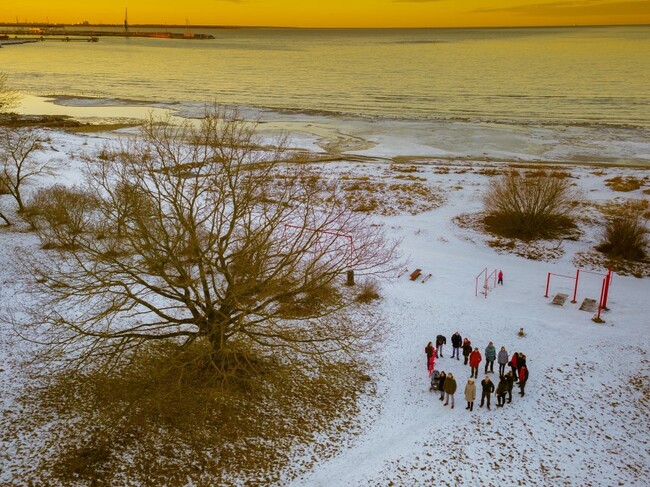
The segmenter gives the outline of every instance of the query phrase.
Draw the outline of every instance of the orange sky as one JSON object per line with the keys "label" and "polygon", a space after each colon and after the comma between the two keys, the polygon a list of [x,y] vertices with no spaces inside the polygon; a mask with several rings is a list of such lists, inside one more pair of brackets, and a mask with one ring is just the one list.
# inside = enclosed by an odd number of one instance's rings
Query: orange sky
{"label": "orange sky", "polygon": [[119,3],[112,0],[21,0],[12,2],[1,0],[0,22],[42,22],[73,23],[87,21],[94,23],[122,23],[126,6],[130,23],[185,24],[186,20],[191,24],[290,26],[303,27],[435,27],[610,24],[650,24],[650,0],[388,0],[163,0],[125,0]]}

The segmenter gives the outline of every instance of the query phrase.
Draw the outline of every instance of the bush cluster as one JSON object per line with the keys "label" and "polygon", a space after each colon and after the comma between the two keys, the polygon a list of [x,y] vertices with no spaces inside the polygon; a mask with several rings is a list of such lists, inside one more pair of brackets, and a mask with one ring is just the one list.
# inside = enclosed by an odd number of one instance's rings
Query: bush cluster
{"label": "bush cluster", "polygon": [[484,195],[485,223],[488,231],[501,236],[529,240],[554,237],[575,228],[573,209],[574,196],[569,179],[564,174],[542,171],[527,173],[512,171],[493,181]]}
{"label": "bush cluster", "polygon": [[619,258],[636,261],[640,261],[645,259],[647,255],[648,241],[648,236],[647,221],[643,214],[642,208],[632,204],[626,204],[621,207],[618,216],[609,218],[604,228],[601,243],[595,248],[599,251],[604,253],[613,258]]}

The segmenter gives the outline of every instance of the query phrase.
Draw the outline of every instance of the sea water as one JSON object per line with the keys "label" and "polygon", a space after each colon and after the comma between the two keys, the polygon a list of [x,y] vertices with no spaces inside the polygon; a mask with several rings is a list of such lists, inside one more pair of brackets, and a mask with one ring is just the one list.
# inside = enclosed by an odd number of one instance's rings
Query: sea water
{"label": "sea water", "polygon": [[650,26],[632,27],[374,30],[252,29],[202,29],[198,32],[215,35],[214,40],[198,40],[101,37],[99,43],[71,42],[44,42],[0,49],[0,71],[9,74],[12,85],[25,93],[167,103],[218,103],[287,110],[408,119],[513,120],[520,122],[650,125]]}

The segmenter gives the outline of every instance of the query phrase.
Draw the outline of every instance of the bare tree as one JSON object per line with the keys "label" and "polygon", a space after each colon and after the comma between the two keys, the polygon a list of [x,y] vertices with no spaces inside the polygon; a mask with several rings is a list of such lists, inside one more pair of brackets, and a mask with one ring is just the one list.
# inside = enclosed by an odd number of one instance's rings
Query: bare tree
{"label": "bare tree", "polygon": [[[32,129],[20,128],[0,127],[0,190],[11,195],[15,200],[18,206],[18,211],[22,212],[25,208],[23,196],[21,191],[25,183],[37,176],[47,172],[49,163],[35,160],[34,155],[39,149],[43,138],[40,131]],[[4,220],[7,225],[11,224],[4,214],[0,213],[0,217]]]}
{"label": "bare tree", "polygon": [[483,198],[487,226],[490,230],[508,237],[516,237],[528,240],[543,237],[550,237],[574,227],[573,218],[573,203],[575,196],[571,188],[571,183],[566,174],[542,171],[535,171],[528,173],[510,171],[502,177],[492,181]]}
{"label": "bare tree", "polygon": [[0,73],[0,113],[1,113],[8,109],[16,106],[20,99],[20,94],[9,87],[7,83],[7,75],[4,73]]}
{"label": "bare tree", "polygon": [[215,111],[207,114],[198,127],[188,122],[178,125],[152,118],[142,128],[141,136],[134,142],[114,147],[89,165],[88,185],[98,204],[91,230],[76,237],[74,247],[57,258],[30,262],[40,296],[38,321],[58,336],[57,347],[75,349],[75,357],[83,361],[104,357],[114,360],[152,340],[174,340],[187,343],[200,339],[210,343],[212,365],[223,370],[228,366],[232,341],[246,346],[321,355],[328,352],[348,349],[367,336],[374,323],[344,314],[354,303],[353,291],[339,284],[345,271],[378,275],[387,270],[394,256],[395,247],[367,217],[345,208],[334,187],[304,165],[285,161],[287,154],[284,143],[262,146],[256,134],[256,125],[238,119],[237,114]]}

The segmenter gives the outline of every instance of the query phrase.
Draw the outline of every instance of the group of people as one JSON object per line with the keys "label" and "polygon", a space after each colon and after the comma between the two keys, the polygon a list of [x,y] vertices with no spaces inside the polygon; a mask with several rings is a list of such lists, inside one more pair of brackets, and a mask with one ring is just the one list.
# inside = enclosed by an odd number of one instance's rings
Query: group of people
{"label": "group of people", "polygon": [[[525,388],[529,374],[524,353],[515,352],[511,357],[503,345],[498,352],[492,341],[485,349],[483,357],[478,347],[473,347],[468,337],[462,338],[458,331],[451,336],[452,350],[452,358],[459,360],[461,349],[464,357],[464,365],[470,365],[470,376],[464,390],[465,398],[467,402],[466,410],[473,411],[474,404],[477,392],[475,382],[478,378],[478,371],[481,363],[485,357],[484,371],[485,377],[480,383],[481,387],[481,396],[480,407],[486,405],[490,409],[492,393],[497,396],[497,407],[503,407],[506,402],[512,402],[512,392],[514,384],[518,384],[521,396],[525,396]],[[454,409],[454,397],[457,387],[456,379],[451,372],[435,371],[435,361],[439,358],[443,358],[443,347],[447,341],[446,337],[438,334],[434,348],[433,342],[429,342],[425,348],[425,352],[427,359],[427,367],[431,381],[430,390],[436,390],[440,392],[440,399],[446,407],[451,401],[451,408]],[[488,374],[493,373],[495,360],[498,364],[499,381],[496,387]],[[511,369],[506,372],[507,365]]]}

